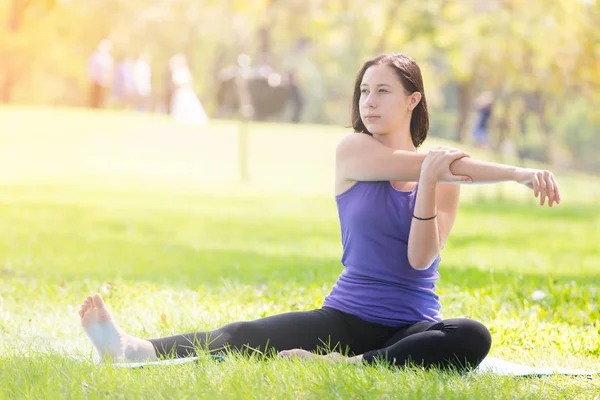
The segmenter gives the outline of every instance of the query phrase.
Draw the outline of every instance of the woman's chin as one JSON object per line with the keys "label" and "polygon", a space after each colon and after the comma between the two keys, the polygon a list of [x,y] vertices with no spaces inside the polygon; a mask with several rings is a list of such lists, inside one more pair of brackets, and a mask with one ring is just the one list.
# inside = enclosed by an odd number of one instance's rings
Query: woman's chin
{"label": "woman's chin", "polygon": [[372,126],[367,126],[368,131],[372,134],[375,134],[380,135],[385,133],[386,131],[380,127],[375,126],[371,125]]}

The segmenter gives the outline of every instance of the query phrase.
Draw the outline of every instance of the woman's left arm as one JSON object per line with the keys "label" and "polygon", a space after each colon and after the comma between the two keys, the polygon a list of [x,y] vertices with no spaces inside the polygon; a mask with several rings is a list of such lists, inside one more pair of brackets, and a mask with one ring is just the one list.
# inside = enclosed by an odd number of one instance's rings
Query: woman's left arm
{"label": "woman's left arm", "polygon": [[439,254],[442,246],[449,234],[455,219],[458,208],[459,189],[457,185],[449,185],[439,184],[448,168],[452,174],[467,176],[474,182],[484,183],[488,182],[513,181],[523,184],[534,191],[535,197],[540,197],[540,205],[544,205],[546,198],[550,207],[555,203],[560,204],[560,191],[554,175],[550,171],[516,167],[505,165],[473,160],[459,150],[445,147],[439,147],[429,152],[422,164],[418,189],[408,243],[408,259],[410,264],[414,269],[421,270],[428,268]]}
{"label": "woman's left arm", "polygon": [[460,191],[460,185],[440,184],[423,178],[419,180],[419,185],[415,202],[414,215],[411,225],[408,243],[408,257],[410,265],[415,269],[420,270],[427,269],[438,256],[452,229],[458,210]]}

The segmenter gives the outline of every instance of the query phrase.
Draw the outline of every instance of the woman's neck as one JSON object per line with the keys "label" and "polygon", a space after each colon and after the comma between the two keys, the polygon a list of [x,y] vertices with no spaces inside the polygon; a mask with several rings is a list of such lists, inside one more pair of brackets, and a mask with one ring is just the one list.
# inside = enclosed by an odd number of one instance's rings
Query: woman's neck
{"label": "woman's neck", "polygon": [[379,141],[383,144],[395,150],[400,150],[411,151],[416,152],[417,150],[412,141],[412,138],[409,131],[404,132],[400,131],[401,132],[396,132],[382,135],[380,134],[373,134],[374,138]]}

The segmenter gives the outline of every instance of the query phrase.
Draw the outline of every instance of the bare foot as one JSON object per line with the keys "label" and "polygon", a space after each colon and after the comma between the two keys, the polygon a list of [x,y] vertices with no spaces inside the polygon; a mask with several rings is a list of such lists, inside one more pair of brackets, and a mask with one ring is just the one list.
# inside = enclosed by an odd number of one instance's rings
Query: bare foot
{"label": "bare foot", "polygon": [[301,359],[322,359],[326,361],[333,362],[360,363],[362,360],[362,355],[357,356],[353,357],[345,357],[340,354],[336,352],[330,353],[326,355],[318,355],[302,349],[292,349],[278,352],[278,357],[283,358],[293,358],[295,357]]}
{"label": "bare foot", "polygon": [[150,342],[126,334],[115,322],[100,294],[96,294],[86,298],[79,311],[83,328],[101,357],[104,359],[108,358],[112,361],[135,361],[156,359],[155,350]]}

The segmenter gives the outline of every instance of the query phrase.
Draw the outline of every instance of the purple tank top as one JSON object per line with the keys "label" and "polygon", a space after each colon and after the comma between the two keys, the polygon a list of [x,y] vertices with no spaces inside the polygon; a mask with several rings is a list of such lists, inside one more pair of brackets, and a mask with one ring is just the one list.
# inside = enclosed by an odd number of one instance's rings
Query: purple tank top
{"label": "purple tank top", "polygon": [[439,256],[428,269],[419,271],[412,268],[409,263],[407,254],[409,234],[418,186],[409,192],[402,192],[395,189],[389,181],[358,182],[348,190],[336,197],[341,229],[343,253],[341,262],[345,267],[323,305],[354,315],[366,321],[389,326],[400,326],[425,321],[441,321],[439,296],[435,292],[435,282],[439,279],[438,268],[440,260]]}

